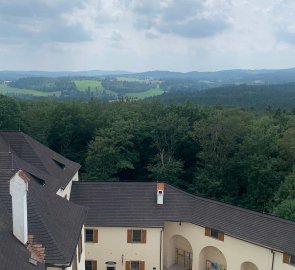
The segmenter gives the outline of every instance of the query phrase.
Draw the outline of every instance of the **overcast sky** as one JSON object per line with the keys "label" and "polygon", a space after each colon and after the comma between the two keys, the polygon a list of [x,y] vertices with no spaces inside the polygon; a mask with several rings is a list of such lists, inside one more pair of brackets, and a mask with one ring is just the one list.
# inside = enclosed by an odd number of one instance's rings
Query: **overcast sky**
{"label": "overcast sky", "polygon": [[155,70],[192,71],[190,70],[207,71],[241,68],[245,69],[276,68],[284,68],[295,67],[295,0],[100,0],[0,0],[0,70],[121,70],[136,71]]}

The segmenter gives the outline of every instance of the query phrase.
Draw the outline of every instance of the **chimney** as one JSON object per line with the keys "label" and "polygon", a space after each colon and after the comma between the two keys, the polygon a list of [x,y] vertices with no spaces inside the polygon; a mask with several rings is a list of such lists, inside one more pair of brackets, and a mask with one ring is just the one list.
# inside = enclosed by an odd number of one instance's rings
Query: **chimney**
{"label": "chimney", "polygon": [[162,205],[163,204],[164,194],[164,183],[157,183],[157,203],[158,205]]}
{"label": "chimney", "polygon": [[28,241],[28,232],[27,209],[27,195],[29,178],[26,175],[21,169],[10,179],[10,194],[12,198],[12,210],[13,232],[14,236],[25,245]]}

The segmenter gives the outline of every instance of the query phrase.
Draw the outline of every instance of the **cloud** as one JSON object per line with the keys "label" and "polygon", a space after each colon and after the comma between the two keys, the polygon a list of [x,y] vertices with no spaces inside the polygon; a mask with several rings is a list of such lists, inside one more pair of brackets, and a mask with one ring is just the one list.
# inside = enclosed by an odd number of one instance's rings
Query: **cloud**
{"label": "cloud", "polygon": [[83,7],[83,1],[71,0],[71,4],[69,7],[69,2],[64,0],[57,1],[53,0],[51,1],[47,0],[43,1],[33,0],[20,1],[14,0],[3,0],[0,5],[0,40],[3,42],[15,42],[15,41],[31,43],[58,42],[79,42],[91,40],[91,34],[84,28],[82,24],[75,24],[68,21],[65,15],[66,14],[76,9]]}
{"label": "cloud", "polygon": [[288,31],[287,29],[282,29],[278,31],[276,31],[276,37],[279,41],[291,44],[295,44],[295,32]]}
{"label": "cloud", "polygon": [[[215,3],[214,1],[186,0],[182,0],[181,3],[177,0],[163,1],[156,1],[154,0],[150,1],[145,0],[141,1],[128,1],[135,18],[134,23],[135,28],[139,30],[152,30],[164,34],[174,34],[186,38],[200,38],[212,36],[222,32],[230,28],[229,20],[223,12],[224,10],[220,9],[220,5]],[[231,5],[229,1],[222,1],[224,4],[223,8],[227,8]]]}

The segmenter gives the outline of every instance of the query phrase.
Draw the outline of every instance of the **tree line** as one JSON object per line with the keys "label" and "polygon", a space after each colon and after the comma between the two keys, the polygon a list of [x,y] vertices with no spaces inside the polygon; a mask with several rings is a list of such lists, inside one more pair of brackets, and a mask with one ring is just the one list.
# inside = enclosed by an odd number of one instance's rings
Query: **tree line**
{"label": "tree line", "polygon": [[262,112],[218,106],[202,106],[189,103],[181,104],[165,104],[154,101],[141,101],[135,102],[127,101],[104,103],[94,99],[87,101],[23,101],[7,97],[0,96],[0,130],[21,130],[63,155],[81,164],[81,179],[99,181],[164,181],[194,194],[262,212],[269,213],[295,220],[295,112],[269,109]]}

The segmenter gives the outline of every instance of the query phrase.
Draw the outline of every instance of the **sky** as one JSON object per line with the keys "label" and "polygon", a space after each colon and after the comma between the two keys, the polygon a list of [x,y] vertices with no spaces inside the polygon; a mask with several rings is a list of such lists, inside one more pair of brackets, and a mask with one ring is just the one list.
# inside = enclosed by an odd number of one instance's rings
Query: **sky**
{"label": "sky", "polygon": [[57,71],[66,70],[70,71],[93,70],[122,70],[136,72],[151,70],[190,71],[212,71],[230,69],[279,69],[295,67],[295,0],[290,0],[0,0],[0,70],[40,70]]}

